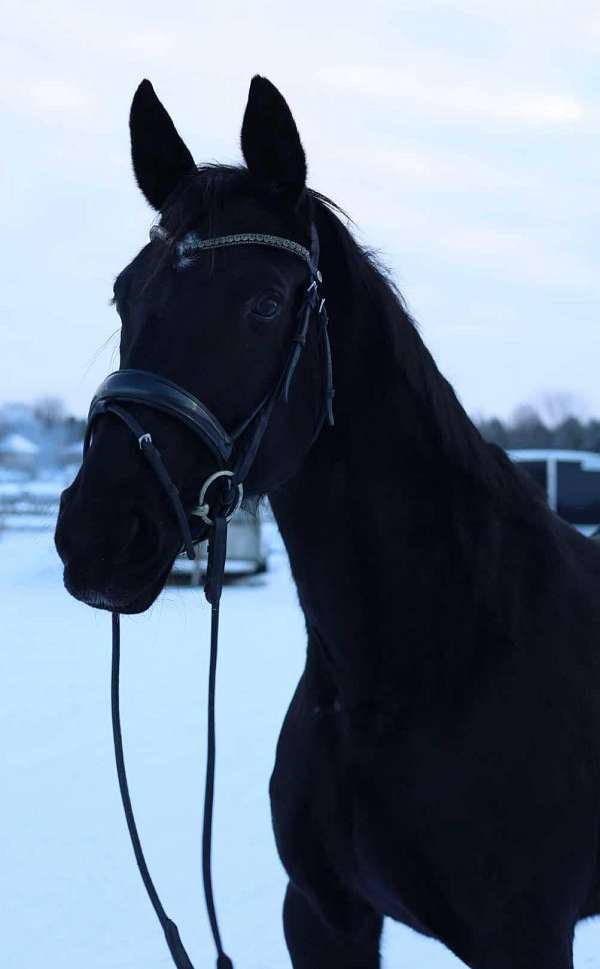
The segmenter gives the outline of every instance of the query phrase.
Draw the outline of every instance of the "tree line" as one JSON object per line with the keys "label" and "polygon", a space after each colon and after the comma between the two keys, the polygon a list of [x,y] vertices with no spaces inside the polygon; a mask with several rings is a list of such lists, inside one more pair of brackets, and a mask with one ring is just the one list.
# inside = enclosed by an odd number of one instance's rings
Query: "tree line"
{"label": "tree line", "polygon": [[600,420],[596,419],[585,420],[571,414],[564,416],[555,423],[543,418],[538,409],[531,405],[525,405],[517,409],[511,420],[503,421],[497,418],[478,418],[475,422],[484,438],[506,449],[553,448],[569,450],[583,450],[600,452]]}

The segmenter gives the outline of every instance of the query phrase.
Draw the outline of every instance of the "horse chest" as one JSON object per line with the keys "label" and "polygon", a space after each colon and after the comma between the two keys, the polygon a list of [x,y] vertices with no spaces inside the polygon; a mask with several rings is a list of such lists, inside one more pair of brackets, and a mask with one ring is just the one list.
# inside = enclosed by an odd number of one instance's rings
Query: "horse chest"
{"label": "horse chest", "polygon": [[[446,747],[442,737],[428,730],[376,743],[362,737],[337,698],[325,705],[307,705],[305,696],[295,696],[282,731],[271,789],[275,832],[280,856],[292,880],[317,899],[322,909],[335,904],[341,885],[368,899],[373,908],[426,934],[440,935],[439,925],[476,919],[482,924],[491,924],[516,886],[527,882],[539,848],[520,811],[511,812],[507,804],[491,802],[503,792],[487,782],[485,770],[476,777],[465,775],[461,756]],[[518,856],[520,864],[507,867],[505,858]]]}
{"label": "horse chest", "polygon": [[[406,869],[391,862],[386,846],[390,838],[390,819],[383,816],[372,796],[376,789],[376,776],[380,769],[374,756],[371,770],[360,769],[348,756],[349,733],[346,712],[337,698],[326,704],[303,707],[297,694],[292,704],[281,734],[271,788],[274,827],[279,853],[290,878],[308,895],[312,895],[333,922],[343,917],[338,909],[341,885],[367,897],[375,908],[428,935],[428,931],[411,888],[413,879]],[[414,823],[408,816],[400,824],[392,823],[394,835],[400,845],[400,855],[407,858],[414,846],[411,833]],[[381,791],[375,799],[381,803]]]}

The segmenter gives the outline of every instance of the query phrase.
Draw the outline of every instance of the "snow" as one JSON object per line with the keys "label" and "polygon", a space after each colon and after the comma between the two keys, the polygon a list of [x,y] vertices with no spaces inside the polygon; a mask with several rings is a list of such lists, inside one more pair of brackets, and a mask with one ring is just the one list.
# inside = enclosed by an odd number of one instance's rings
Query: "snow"
{"label": "snow", "polygon": [[18,497],[22,495],[25,499],[30,496],[55,500],[57,504],[62,490],[65,486],[65,482],[60,479],[38,480],[30,480],[25,483],[21,482],[5,481],[0,482],[0,498],[5,497]]}
{"label": "snow", "polygon": [[[57,969],[168,969],[170,962],[162,934],[141,883],[130,848],[114,771],[109,706],[110,618],[73,601],[62,588],[60,568],[49,533],[5,533],[0,536],[0,611],[3,647],[0,651],[0,729],[3,740],[0,767],[2,837],[0,850],[3,969],[25,969],[41,965]],[[267,788],[278,730],[304,659],[304,628],[284,555],[275,551],[268,574],[228,585],[223,597],[218,684],[218,759],[213,868],[217,903],[225,946],[238,969],[286,969],[289,965],[279,914],[286,880],[275,851],[270,824]],[[168,913],[175,919],[195,966],[213,966],[214,957],[202,895],[200,858],[209,610],[199,589],[170,586],[148,614],[123,620],[122,708],[125,749],[133,801],[150,868]],[[442,946],[400,926],[385,925],[383,969],[454,969],[463,965]],[[581,925],[576,940],[576,969],[600,969],[600,919]]]}
{"label": "snow", "polygon": [[14,468],[10,468],[0,465],[0,487],[4,487],[6,484],[23,483],[31,480],[31,476],[29,472]]}
{"label": "snow", "polygon": [[4,438],[0,443],[0,453],[6,454],[33,455],[37,454],[39,450],[38,446],[22,435],[17,433],[11,433]]}

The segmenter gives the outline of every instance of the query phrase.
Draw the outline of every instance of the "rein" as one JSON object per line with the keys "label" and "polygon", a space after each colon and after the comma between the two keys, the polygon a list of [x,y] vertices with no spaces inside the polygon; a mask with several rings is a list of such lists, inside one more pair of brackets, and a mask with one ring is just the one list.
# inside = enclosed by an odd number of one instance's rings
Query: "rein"
{"label": "rein", "polygon": [[[211,870],[212,827],[216,749],[215,726],[215,700],[220,600],[226,559],[227,525],[243,497],[243,484],[255,458],[277,400],[287,401],[292,380],[313,317],[317,318],[323,347],[324,402],[314,439],[326,421],[333,425],[333,379],[325,300],[320,298],[319,241],[313,224],[310,250],[291,240],[271,235],[250,233],[203,239],[191,232],[180,241],[173,240],[160,225],[151,228],[151,240],[167,244],[175,254],[175,267],[184,269],[193,263],[195,254],[203,250],[242,245],[258,245],[279,248],[302,259],[308,265],[309,279],[297,316],[297,324],[286,363],[273,388],[237,429],[228,434],[214,414],[188,391],[160,375],[143,370],[123,369],[109,375],[97,390],[90,407],[84,447],[84,457],[92,443],[94,421],[101,415],[112,414],[128,427],[167,496],[180,530],[184,549],[189,559],[195,558],[193,533],[188,517],[200,517],[209,527],[207,568],[204,591],[211,608],[211,620],[207,718],[207,754],[202,845],[203,884],[208,915],[217,954],[217,969],[233,969],[233,964],[223,950],[214,901]],[[209,449],[220,467],[204,481],[197,506],[188,514],[152,437],[122,404],[142,404],[178,418],[195,433]],[[163,931],[176,969],[195,969],[180,938],[177,926],[166,913],[154,885],[143,852],[133,812],[124,761],[119,696],[120,652],[120,616],[118,610],[112,613],[112,653],[111,702],[113,735],[118,781],[129,834],[140,875]],[[210,502],[206,500],[211,488],[214,492]],[[235,454],[233,468],[228,467]]]}

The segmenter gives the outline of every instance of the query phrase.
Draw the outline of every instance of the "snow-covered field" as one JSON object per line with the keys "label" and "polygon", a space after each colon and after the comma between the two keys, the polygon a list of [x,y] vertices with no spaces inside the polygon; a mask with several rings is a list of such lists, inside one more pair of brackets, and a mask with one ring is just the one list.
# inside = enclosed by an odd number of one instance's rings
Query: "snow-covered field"
{"label": "snow-covered field", "polygon": [[[141,883],[128,841],[114,770],[109,708],[110,618],[78,604],[65,594],[50,533],[4,533],[0,537],[0,727],[2,737],[0,819],[0,966],[9,969],[166,969],[170,964],[163,937]],[[280,911],[285,882],[271,835],[267,787],[278,730],[302,664],[304,648],[303,625],[283,553],[274,552],[269,574],[227,587],[223,599],[218,692],[218,756],[214,854],[215,891],[225,944],[238,969],[283,969],[289,965],[281,927]],[[215,964],[202,895],[200,856],[209,611],[200,590],[169,587],[148,615],[123,620],[122,709],[126,756],[134,805],[149,864],[168,913],[174,918],[197,969]],[[441,946],[394,924],[385,926],[384,969],[449,969],[463,965]],[[600,919],[579,928],[576,943],[576,969],[600,969]]]}

